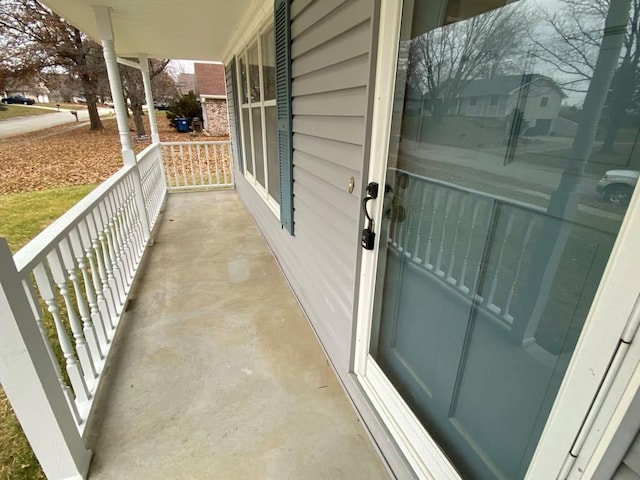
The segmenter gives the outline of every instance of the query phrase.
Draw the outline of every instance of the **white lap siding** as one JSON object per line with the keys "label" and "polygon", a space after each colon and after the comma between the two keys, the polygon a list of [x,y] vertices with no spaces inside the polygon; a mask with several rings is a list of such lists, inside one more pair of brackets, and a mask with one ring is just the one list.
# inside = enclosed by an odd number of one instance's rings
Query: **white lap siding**
{"label": "white lap siding", "polygon": [[[406,466],[363,396],[350,371],[353,334],[355,322],[354,313],[357,266],[359,255],[362,186],[368,160],[367,135],[370,112],[369,94],[372,89],[373,33],[375,0],[294,0],[291,7],[293,146],[293,193],[295,236],[291,236],[280,224],[263,200],[241,175],[237,175],[237,188],[278,260],[342,382],[398,478],[411,478]],[[356,181],[353,193],[348,193],[351,177]]]}

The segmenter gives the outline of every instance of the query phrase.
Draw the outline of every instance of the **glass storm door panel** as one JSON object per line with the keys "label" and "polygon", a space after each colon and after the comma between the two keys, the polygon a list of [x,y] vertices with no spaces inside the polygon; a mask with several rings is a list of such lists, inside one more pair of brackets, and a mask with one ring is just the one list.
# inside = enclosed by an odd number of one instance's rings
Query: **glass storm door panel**
{"label": "glass storm door panel", "polygon": [[640,107],[639,49],[631,23],[636,16],[629,1],[612,0],[605,4],[555,0],[514,1],[429,0],[404,3],[378,259],[370,354],[464,479],[523,479],[582,330],[637,178]]}

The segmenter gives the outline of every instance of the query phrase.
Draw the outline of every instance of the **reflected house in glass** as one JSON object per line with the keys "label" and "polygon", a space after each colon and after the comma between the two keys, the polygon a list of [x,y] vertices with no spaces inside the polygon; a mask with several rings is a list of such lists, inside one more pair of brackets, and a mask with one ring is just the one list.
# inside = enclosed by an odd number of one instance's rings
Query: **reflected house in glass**
{"label": "reflected house in glass", "polygon": [[[524,74],[472,80],[463,88],[454,106],[449,107],[449,114],[473,117],[504,117],[508,115],[512,115],[514,110],[518,109],[524,113],[525,133],[527,128],[533,128],[536,134],[546,135],[554,132],[553,124],[560,114],[561,104],[566,95],[558,84],[550,78],[539,74]],[[564,135],[571,136],[572,132]]]}

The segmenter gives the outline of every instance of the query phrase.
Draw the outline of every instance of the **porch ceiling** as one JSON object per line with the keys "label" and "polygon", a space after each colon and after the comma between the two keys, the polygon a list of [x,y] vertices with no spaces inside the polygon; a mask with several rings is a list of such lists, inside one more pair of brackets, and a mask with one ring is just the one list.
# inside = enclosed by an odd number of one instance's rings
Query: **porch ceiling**
{"label": "porch ceiling", "polygon": [[213,61],[222,59],[224,51],[240,24],[243,16],[251,4],[253,0],[193,0],[185,3],[168,0],[106,0],[99,2],[87,0],[44,0],[45,4],[96,41],[100,40],[94,13],[92,6],[101,5],[111,8],[116,51],[119,56],[136,56],[140,54],[146,54],[151,57]]}

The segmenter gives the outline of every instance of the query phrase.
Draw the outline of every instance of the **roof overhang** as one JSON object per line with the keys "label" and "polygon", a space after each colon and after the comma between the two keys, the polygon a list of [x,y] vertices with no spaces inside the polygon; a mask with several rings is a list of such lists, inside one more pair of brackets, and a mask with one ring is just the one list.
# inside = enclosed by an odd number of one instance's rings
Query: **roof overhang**
{"label": "roof overhang", "polygon": [[116,52],[119,56],[128,57],[144,54],[153,58],[166,58],[210,61],[223,60],[233,41],[242,35],[242,25],[263,9],[264,0],[192,0],[188,2],[179,2],[167,0],[104,0],[100,1],[78,0],[43,0],[46,5],[97,42],[101,41],[93,7],[98,5],[110,8]]}

